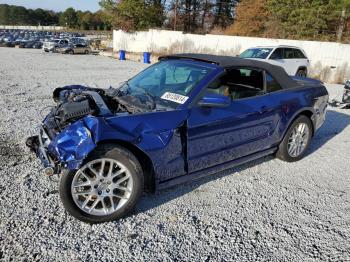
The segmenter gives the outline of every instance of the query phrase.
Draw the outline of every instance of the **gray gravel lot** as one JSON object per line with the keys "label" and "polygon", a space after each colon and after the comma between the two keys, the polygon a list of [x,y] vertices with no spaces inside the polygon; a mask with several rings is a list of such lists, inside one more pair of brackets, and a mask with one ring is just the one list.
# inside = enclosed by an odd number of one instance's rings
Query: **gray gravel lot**
{"label": "gray gravel lot", "polygon": [[[0,260],[89,261],[97,260],[130,261],[168,261],[172,260],[201,261],[314,261],[326,260],[350,262],[350,110],[332,109],[328,111],[326,122],[314,139],[308,156],[300,162],[291,164],[269,157],[206,178],[152,194],[145,194],[133,214],[119,221],[93,226],[79,222],[66,214],[57,194],[58,183],[43,176],[40,171],[40,164],[24,145],[25,138],[35,132],[35,126],[43,119],[37,114],[40,109],[53,104],[51,94],[55,87],[70,84],[83,84],[105,88],[123,81],[146,66],[135,62],[120,62],[110,58],[95,56],[74,56],[44,53],[40,50],[31,50],[0,48],[0,231]],[[338,85],[328,86],[332,97],[339,96],[342,90]]]}

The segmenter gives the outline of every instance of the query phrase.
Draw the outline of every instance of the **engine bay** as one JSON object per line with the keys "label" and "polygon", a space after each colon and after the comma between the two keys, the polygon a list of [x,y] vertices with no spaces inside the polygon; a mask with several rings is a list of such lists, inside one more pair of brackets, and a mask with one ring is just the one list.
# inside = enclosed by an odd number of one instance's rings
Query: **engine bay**
{"label": "engine bay", "polygon": [[133,114],[151,111],[155,109],[154,102],[147,99],[143,99],[143,96],[127,95],[120,96],[119,90],[114,88],[104,89],[93,88],[77,85],[69,86],[56,88],[53,93],[53,98],[57,105],[53,107],[44,120],[44,125],[46,130],[51,136],[63,129],[68,125],[73,122],[88,115],[99,116],[113,116],[121,114]]}

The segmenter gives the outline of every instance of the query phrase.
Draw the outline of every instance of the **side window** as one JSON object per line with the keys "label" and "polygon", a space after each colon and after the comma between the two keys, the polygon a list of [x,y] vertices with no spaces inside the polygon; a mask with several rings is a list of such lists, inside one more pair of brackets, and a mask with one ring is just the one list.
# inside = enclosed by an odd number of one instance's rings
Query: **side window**
{"label": "side window", "polygon": [[294,49],[289,48],[285,48],[284,51],[284,59],[292,59],[296,58],[294,56]]}
{"label": "side window", "polygon": [[267,92],[270,93],[276,91],[283,89],[282,88],[279,84],[270,74],[266,72],[266,84]]}
{"label": "side window", "polygon": [[278,48],[271,54],[270,59],[275,59],[275,60],[279,59],[283,59],[283,50],[282,48]]}
{"label": "side window", "polygon": [[306,58],[302,51],[298,49],[294,49],[294,52],[295,58],[303,59],[307,59]]}
{"label": "side window", "polygon": [[259,70],[244,68],[239,69],[234,69],[228,70],[226,74],[217,80],[211,83],[207,89],[208,93],[214,93],[224,95],[229,97],[233,100],[247,98],[256,96],[264,94],[264,83],[263,72]]}

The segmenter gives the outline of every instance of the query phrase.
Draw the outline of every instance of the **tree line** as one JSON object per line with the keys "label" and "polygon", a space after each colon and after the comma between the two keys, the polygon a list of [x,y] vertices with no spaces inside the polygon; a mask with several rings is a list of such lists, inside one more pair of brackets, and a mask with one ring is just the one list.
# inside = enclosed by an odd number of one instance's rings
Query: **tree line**
{"label": "tree line", "polygon": [[116,0],[101,0],[100,5],[114,27],[120,28],[124,30],[141,30],[153,27],[184,31],[194,33],[207,33],[216,30],[222,30],[234,22],[235,10],[238,0]]}
{"label": "tree line", "polygon": [[244,0],[237,6],[236,13],[235,22],[226,29],[225,33],[232,35],[295,39],[342,41],[350,42],[350,0],[306,0],[302,1],[298,0]]}
{"label": "tree line", "polygon": [[231,35],[299,39],[332,40],[350,40],[350,0],[221,0],[100,0],[101,9],[95,13],[68,8],[63,13],[40,9],[33,10],[18,6],[0,4],[0,24],[19,25],[59,25],[68,27],[73,29],[98,30],[122,29],[127,31],[146,30],[150,28],[159,28],[194,33],[218,33]]}
{"label": "tree line", "polygon": [[89,11],[84,11],[76,10],[72,8],[68,8],[63,12],[56,12],[49,10],[44,10],[40,8],[34,10],[32,9],[28,9],[22,6],[9,5],[5,4],[0,4],[0,24],[5,25],[38,25],[47,26],[58,25],[67,27],[72,29],[93,30],[111,30],[111,26],[105,18],[104,12],[101,10],[97,12],[93,13]]}
{"label": "tree line", "polygon": [[341,41],[350,42],[350,0],[229,0],[105,0],[101,0],[100,4],[113,27],[128,30],[140,30],[157,27],[194,33],[218,33],[232,35],[278,38]]}

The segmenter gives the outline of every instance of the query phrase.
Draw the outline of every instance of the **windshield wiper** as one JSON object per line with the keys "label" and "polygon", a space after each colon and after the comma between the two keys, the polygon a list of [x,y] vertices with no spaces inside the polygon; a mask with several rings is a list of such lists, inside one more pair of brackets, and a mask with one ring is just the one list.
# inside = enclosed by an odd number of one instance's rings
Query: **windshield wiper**
{"label": "windshield wiper", "polygon": [[[124,96],[128,94],[129,92],[130,94],[130,86],[128,82],[129,81],[125,81],[124,83],[123,81],[120,87],[115,89],[115,91],[114,95],[118,97]],[[124,88],[125,85],[127,87],[126,90],[123,90]]]}
{"label": "windshield wiper", "polygon": [[153,103],[152,104],[151,110],[154,110],[156,107],[156,96],[155,96],[148,91],[144,89],[137,86],[136,88],[135,86],[136,90],[140,90],[148,99],[149,100]]}

